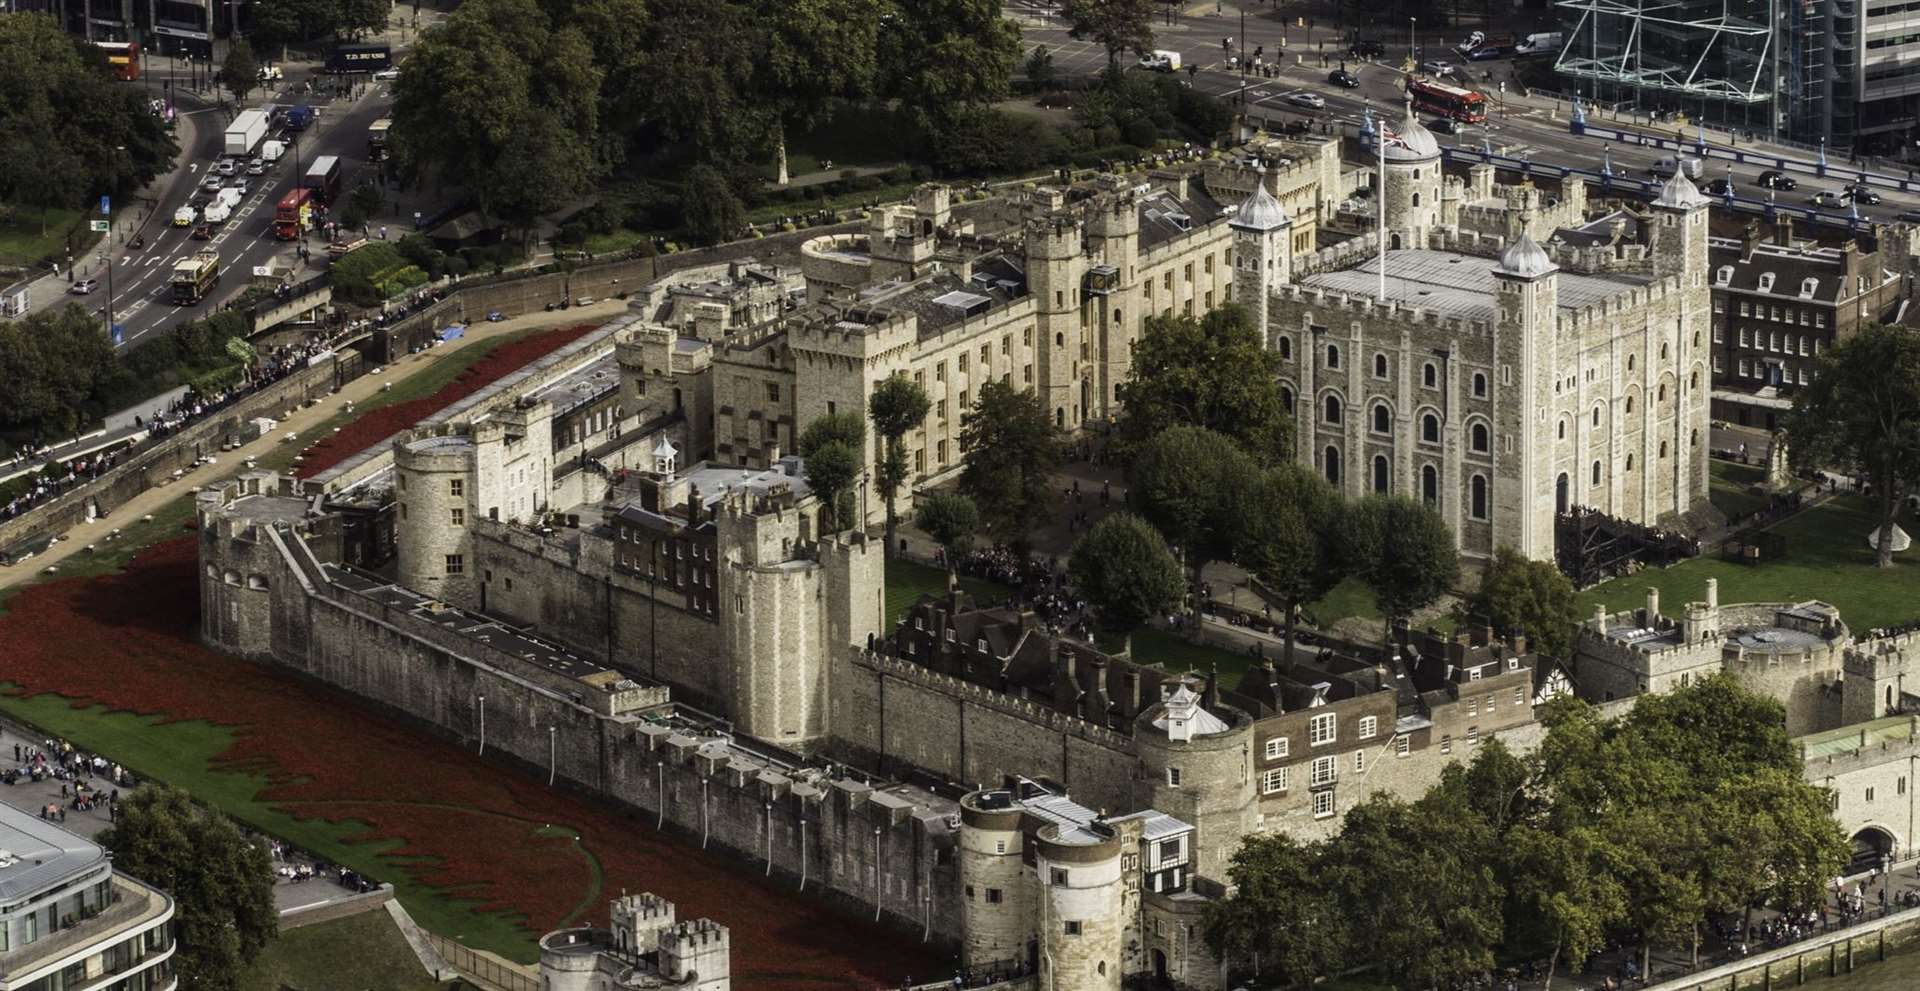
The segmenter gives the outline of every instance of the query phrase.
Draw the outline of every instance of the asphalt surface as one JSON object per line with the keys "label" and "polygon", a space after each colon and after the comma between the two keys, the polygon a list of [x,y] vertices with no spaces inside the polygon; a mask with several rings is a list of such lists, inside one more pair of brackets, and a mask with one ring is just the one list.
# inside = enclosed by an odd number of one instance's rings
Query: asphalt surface
{"label": "asphalt surface", "polygon": [[[137,249],[130,247],[131,233],[116,230],[111,256],[114,320],[121,328],[123,347],[133,347],[143,339],[214,311],[245,289],[253,268],[281,257],[292,259],[296,242],[278,241],[271,232],[275,204],[298,182],[299,174],[319,156],[336,155],[342,160],[342,196],[356,185],[366,164],[368,126],[391,109],[390,85],[363,78],[358,99],[295,95],[294,89],[308,78],[309,69],[291,66],[275,91],[250,100],[251,107],[307,103],[319,114],[266,175],[253,178],[251,189],[209,242],[192,240],[190,228],[171,227],[172,214],[188,201],[222,151],[224,129],[234,112],[209,102],[214,96],[177,90],[180,119],[177,134],[182,145],[184,166],[156,183],[154,201],[139,230],[145,245]],[[220,254],[221,281],[209,298],[188,307],[171,302],[169,280],[173,264],[209,246]],[[107,260],[103,247],[78,274],[101,281],[93,305],[104,308]],[[316,263],[324,265],[324,246],[318,242]]]}
{"label": "asphalt surface", "polygon": [[[1367,110],[1397,119],[1404,113],[1404,65],[1409,51],[1405,30],[1376,26],[1368,31],[1386,42],[1386,57],[1372,61],[1345,59],[1342,33],[1331,27],[1305,28],[1275,15],[1262,4],[1250,4],[1244,18],[1232,4],[1201,3],[1156,23],[1154,49],[1178,51],[1186,65],[1199,65],[1198,73],[1177,72],[1198,90],[1245,104],[1248,117],[1274,128],[1304,119],[1349,135],[1356,133]],[[1459,135],[1435,134],[1441,145],[1477,149],[1491,144],[1493,151],[1538,162],[1599,170],[1605,162],[1617,173],[1646,178],[1648,168],[1671,151],[1608,142],[1568,131],[1568,103],[1548,96],[1524,97],[1512,81],[1513,59],[1469,62],[1451,49],[1465,31],[1420,38],[1420,59],[1445,59],[1465,77],[1463,83],[1488,95],[1488,121],[1483,125],[1463,125]],[[1067,76],[1090,74],[1105,68],[1106,52],[1097,43],[1069,38],[1065,24],[1041,2],[1008,6],[1022,27],[1025,50],[1044,43],[1052,54],[1056,71]],[[1767,166],[1711,161],[1699,182],[1731,177],[1740,196],[1766,199],[1757,179]],[[1892,222],[1901,211],[1920,210],[1920,192],[1882,191],[1883,202],[1860,208],[1862,219]],[[1842,178],[1798,175],[1798,190],[1775,193],[1778,203],[1804,207],[1815,192],[1842,188]],[[1591,123],[1632,126],[1674,138],[1675,125],[1653,125],[1642,118],[1588,112]],[[1256,48],[1264,49],[1264,61],[1282,65],[1275,79],[1242,72],[1227,60],[1245,53],[1249,63]],[[1816,152],[1741,140],[1736,147],[1812,162]],[[1329,73],[1344,66],[1362,85],[1350,90],[1328,82]],[[1288,99],[1304,92],[1323,97],[1325,109],[1307,109]],[[1837,154],[1829,159],[1833,171],[1852,173],[1853,167]],[[1520,22],[1510,27],[1517,36],[1548,27]],[[1727,135],[1708,130],[1708,143],[1726,145]],[[1845,208],[1827,211],[1843,224],[1848,215]],[[1134,55],[1122,52],[1122,65],[1132,65]],[[1687,127],[1684,138],[1693,142],[1696,131]]]}

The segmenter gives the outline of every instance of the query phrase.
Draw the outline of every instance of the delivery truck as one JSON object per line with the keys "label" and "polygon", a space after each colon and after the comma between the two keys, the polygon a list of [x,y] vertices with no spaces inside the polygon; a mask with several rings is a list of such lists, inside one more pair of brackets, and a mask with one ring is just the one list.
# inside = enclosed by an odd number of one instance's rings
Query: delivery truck
{"label": "delivery truck", "polygon": [[227,127],[225,133],[224,154],[229,157],[243,158],[251,155],[265,137],[268,127],[268,115],[262,110],[248,110],[240,113]]}

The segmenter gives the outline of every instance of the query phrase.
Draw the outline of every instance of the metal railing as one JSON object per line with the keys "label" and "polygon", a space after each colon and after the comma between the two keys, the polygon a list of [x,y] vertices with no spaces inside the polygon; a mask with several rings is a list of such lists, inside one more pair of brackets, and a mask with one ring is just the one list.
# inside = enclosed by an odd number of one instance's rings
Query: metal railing
{"label": "metal railing", "polygon": [[539,980],[501,961],[480,953],[456,941],[440,935],[428,932],[424,934],[434,950],[449,966],[474,982],[494,991],[541,991]]}

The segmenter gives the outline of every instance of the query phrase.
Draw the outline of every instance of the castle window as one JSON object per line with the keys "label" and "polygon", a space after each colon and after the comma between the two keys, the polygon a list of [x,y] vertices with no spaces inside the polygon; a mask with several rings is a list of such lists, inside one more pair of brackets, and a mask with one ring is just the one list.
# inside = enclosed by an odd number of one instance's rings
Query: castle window
{"label": "castle window", "polygon": [[1410,756],[1411,750],[1411,739],[1409,735],[1402,734],[1396,736],[1395,741],[1396,755],[1402,758]]}
{"label": "castle window", "polygon": [[1261,789],[1263,794],[1272,794],[1288,791],[1288,768],[1283,768],[1270,769],[1261,775]]}
{"label": "castle window", "polygon": [[1624,463],[1624,470],[1627,472],[1632,472],[1634,465],[1634,456],[1630,453],[1626,455]]}
{"label": "castle window", "polygon": [[1056,867],[1050,869],[1050,885],[1063,887],[1068,885],[1068,873],[1066,869]]}
{"label": "castle window", "polygon": [[1280,335],[1277,340],[1277,349],[1282,360],[1292,360],[1292,347],[1291,338],[1284,335]]}
{"label": "castle window", "polygon": [[1375,433],[1386,434],[1390,432],[1390,422],[1391,418],[1389,408],[1383,403],[1377,403],[1372,410],[1372,429]]}
{"label": "castle window", "polygon": [[1378,721],[1376,716],[1366,716],[1359,719],[1357,735],[1359,739],[1371,739],[1376,735]]}
{"label": "castle window", "polygon": [[1591,425],[1596,428],[1600,426],[1601,414],[1601,409],[1597,404],[1591,412]]}
{"label": "castle window", "polygon": [[1525,701],[1524,686],[1516,686],[1514,689],[1514,705],[1524,705]]}
{"label": "castle window", "polygon": [[460,508],[452,508],[450,511],[450,521],[452,526],[464,526],[464,510]]}
{"label": "castle window", "polygon": [[1388,375],[1388,361],[1386,355],[1378,353],[1374,357],[1374,376],[1378,378],[1386,378]]}
{"label": "castle window", "polygon": [[1443,754],[1450,754],[1452,749],[1451,738],[1450,734],[1443,734],[1440,745],[1440,752]]}
{"label": "castle window", "polygon": [[1715,277],[1715,284],[1721,286],[1729,285],[1733,269],[1731,265],[1723,265],[1716,270]]}
{"label": "castle window", "polygon": [[1326,818],[1335,815],[1334,795],[1332,791],[1322,791],[1314,794],[1313,799],[1313,814],[1315,818]]}
{"label": "castle window", "polygon": [[1373,491],[1379,494],[1388,494],[1390,487],[1390,473],[1388,459],[1383,455],[1376,455],[1373,460]]}
{"label": "castle window", "polygon": [[1697,428],[1690,432],[1690,447],[1698,448],[1698,431]]}
{"label": "castle window", "polygon": [[1330,369],[1338,369],[1340,366],[1340,352],[1338,346],[1329,344],[1326,349],[1326,367]]}
{"label": "castle window", "polygon": [[1667,456],[1667,441],[1661,441],[1659,447],[1659,457],[1664,460]]}
{"label": "castle window", "polygon": [[1865,790],[1865,801],[1870,802],[1874,801],[1875,797],[1875,787],[1867,787]]}
{"label": "castle window", "polygon": [[1470,479],[1470,517],[1477,520],[1484,520],[1488,518],[1487,491],[1487,480],[1485,476],[1477,474]]}
{"label": "castle window", "polygon": [[988,888],[985,892],[985,902],[989,904],[998,904],[1002,902],[1003,898],[1002,890],[997,888]]}
{"label": "castle window", "polygon": [[1472,392],[1474,397],[1479,398],[1485,398],[1487,394],[1487,378],[1485,374],[1476,372],[1472,377]]}
{"label": "castle window", "polygon": [[1632,395],[1628,395],[1626,399],[1625,412],[1630,415],[1633,411],[1634,400]]}
{"label": "castle window", "polygon": [[1566,439],[1567,431],[1567,420],[1563,418],[1558,422],[1557,429],[1557,439],[1562,440]]}
{"label": "castle window", "polygon": [[1590,472],[1592,486],[1598,486],[1601,481],[1601,462],[1596,460],[1592,462]]}
{"label": "castle window", "polygon": [[1310,722],[1310,746],[1319,746],[1335,742],[1337,734],[1337,713],[1327,713],[1314,716]]}
{"label": "castle window", "polygon": [[1474,423],[1470,432],[1470,440],[1471,450],[1477,453],[1490,453],[1490,431],[1485,423]]}
{"label": "castle window", "polygon": [[1074,920],[1068,920],[1063,923],[1064,930],[1064,934],[1068,936],[1080,936],[1082,933],[1082,922]]}
{"label": "castle window", "polygon": [[1698,371],[1690,372],[1689,383],[1689,390],[1698,390]]}
{"label": "castle window", "polygon": [[1314,759],[1311,765],[1310,774],[1310,785],[1316,787],[1333,783],[1337,776],[1336,758],[1330,756]]}
{"label": "castle window", "polygon": [[1289,738],[1282,736],[1269,738],[1264,744],[1264,751],[1266,759],[1280,759],[1289,756]]}
{"label": "castle window", "polygon": [[446,575],[458,575],[464,573],[464,559],[462,554],[447,554],[444,562]]}
{"label": "castle window", "polygon": [[449,482],[449,494],[454,497],[461,497],[464,493],[464,479],[451,479]]}
{"label": "castle window", "polygon": [[936,402],[936,419],[943,421],[947,418],[947,400],[941,399]]}
{"label": "castle window", "polygon": [[1056,332],[1056,346],[1064,346],[1064,336],[1063,332]]}
{"label": "castle window", "polygon": [[1422,440],[1427,443],[1440,443],[1440,420],[1436,415],[1429,413],[1422,416]]}
{"label": "castle window", "polygon": [[1627,358],[1627,367],[1628,371],[1634,371],[1636,356],[1630,353]]}
{"label": "castle window", "polygon": [[1295,410],[1294,395],[1291,388],[1283,385],[1280,390],[1283,407],[1289,414],[1293,414]]}
{"label": "castle window", "polygon": [[1363,750],[1356,750],[1353,755],[1353,769],[1355,774],[1363,774],[1365,771],[1366,759],[1366,752]]}
{"label": "castle window", "polygon": [[1438,482],[1437,471],[1433,465],[1425,465],[1422,469],[1422,499],[1430,507],[1438,507]]}
{"label": "castle window", "polygon": [[1337,486],[1341,479],[1341,470],[1340,453],[1337,447],[1330,445],[1325,448],[1323,455],[1323,469],[1329,483]]}
{"label": "castle window", "polygon": [[1179,787],[1181,783],[1181,772],[1179,768],[1175,767],[1167,767],[1167,782],[1170,787]]}
{"label": "castle window", "polygon": [[1420,206],[1420,194],[1417,192],[1413,192],[1411,200],[1411,205],[1416,208]]}
{"label": "castle window", "polygon": [[1423,385],[1428,388],[1437,388],[1437,368],[1433,363],[1429,362],[1424,365],[1422,375],[1423,381]]}
{"label": "castle window", "polygon": [[1331,424],[1339,424],[1341,420],[1341,402],[1338,396],[1330,394],[1324,398],[1323,418],[1325,422]]}

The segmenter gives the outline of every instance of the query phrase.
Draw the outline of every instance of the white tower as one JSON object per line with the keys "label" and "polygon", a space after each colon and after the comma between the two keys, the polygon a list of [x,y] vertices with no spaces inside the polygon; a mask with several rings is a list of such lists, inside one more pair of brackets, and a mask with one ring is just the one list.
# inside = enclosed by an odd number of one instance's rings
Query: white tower
{"label": "white tower", "polygon": [[1386,230],[1389,246],[1409,249],[1425,247],[1427,233],[1440,223],[1443,202],[1444,174],[1439,146],[1433,135],[1414,117],[1410,106],[1403,120],[1392,128],[1382,126],[1383,188]]}
{"label": "white tower", "polygon": [[1264,168],[1256,180],[1254,191],[1241,205],[1228,223],[1234,235],[1235,268],[1233,288],[1235,301],[1246,308],[1263,335],[1267,332],[1268,300],[1273,289],[1291,281],[1291,219],[1267,187],[1267,176]]}

